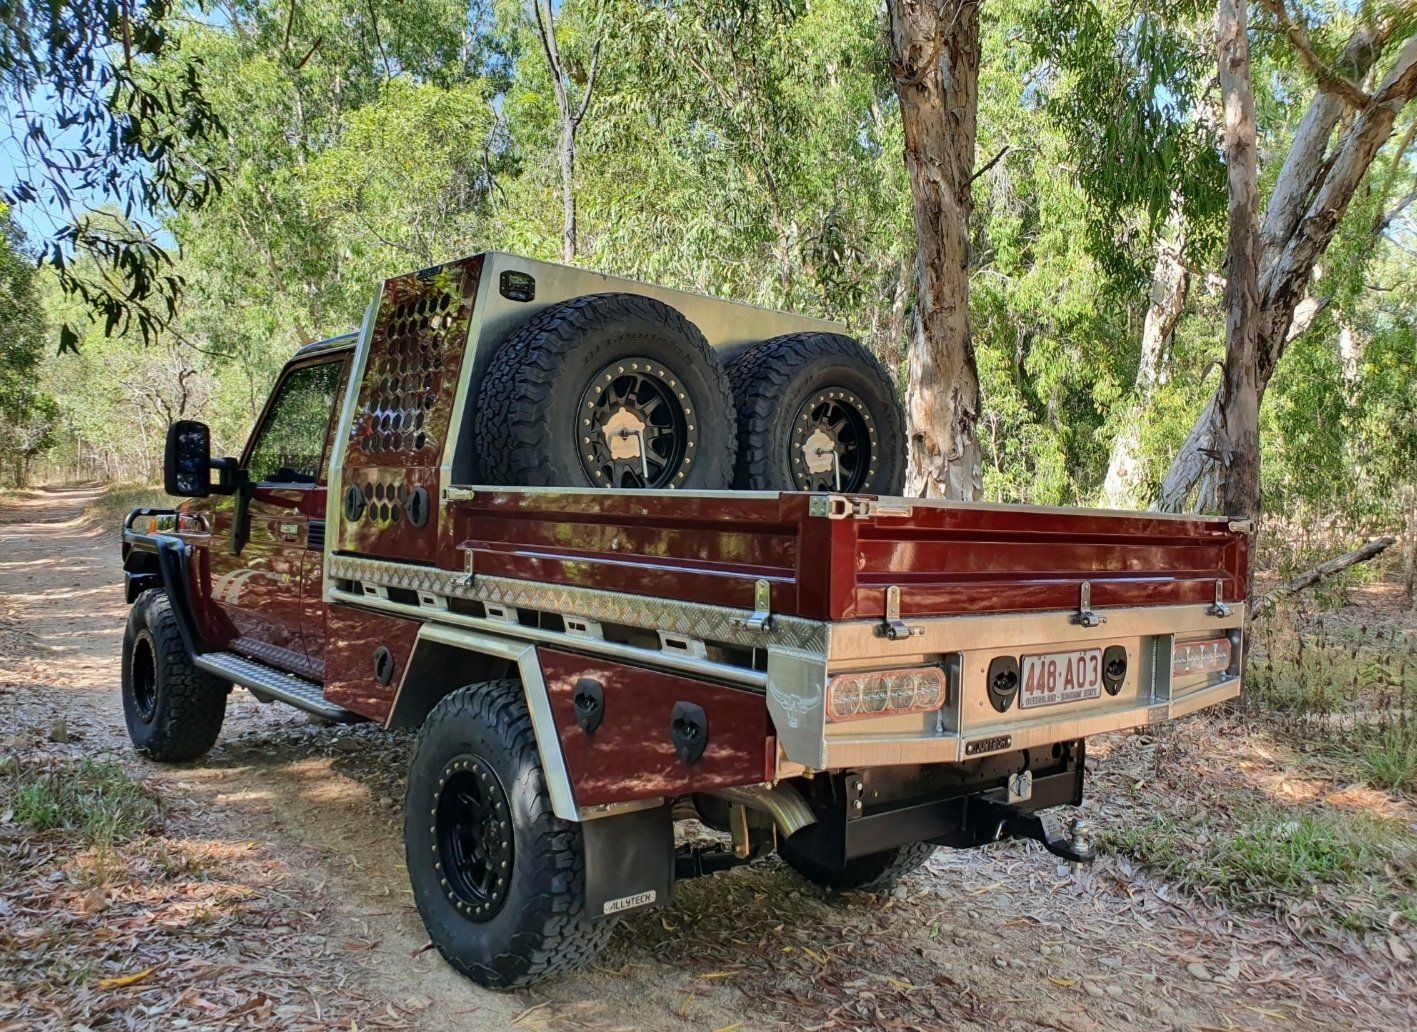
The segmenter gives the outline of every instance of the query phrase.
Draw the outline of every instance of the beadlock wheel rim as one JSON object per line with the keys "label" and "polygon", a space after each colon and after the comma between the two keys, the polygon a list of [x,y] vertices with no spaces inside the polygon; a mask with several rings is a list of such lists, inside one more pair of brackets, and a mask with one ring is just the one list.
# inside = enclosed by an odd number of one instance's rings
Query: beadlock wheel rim
{"label": "beadlock wheel rim", "polygon": [[156,715],[157,701],[156,664],[151,642],[144,634],[136,640],[132,654],[130,674],[133,699],[138,718],[144,723],[151,723]]}
{"label": "beadlock wheel rim", "polygon": [[504,788],[494,770],[483,758],[468,754],[451,759],[440,774],[431,810],[430,838],[441,889],[451,904],[467,919],[481,923],[494,917],[505,903],[512,871],[513,843],[510,809]]}
{"label": "beadlock wheel rim", "polygon": [[833,491],[852,492],[862,490],[876,472],[878,450],[878,430],[865,404],[851,391],[837,387],[828,387],[817,392],[805,401],[794,416],[790,447],[791,475],[795,488],[804,491]]}
{"label": "beadlock wheel rim", "polygon": [[597,372],[577,404],[576,447],[582,469],[593,485],[618,488],[673,488],[682,485],[695,459],[698,434],[694,408],[680,377],[663,364],[646,358],[637,357],[614,361]]}

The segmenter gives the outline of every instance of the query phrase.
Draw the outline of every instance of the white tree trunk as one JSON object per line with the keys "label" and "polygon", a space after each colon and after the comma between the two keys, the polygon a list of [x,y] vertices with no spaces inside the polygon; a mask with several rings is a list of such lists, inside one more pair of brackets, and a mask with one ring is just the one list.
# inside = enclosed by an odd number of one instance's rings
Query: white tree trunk
{"label": "white tree trunk", "polygon": [[1169,380],[1168,369],[1175,329],[1184,308],[1189,290],[1190,276],[1183,262],[1186,234],[1178,216],[1173,216],[1171,221],[1174,237],[1159,239],[1147,311],[1143,326],[1140,358],[1134,387],[1112,447],[1100,500],[1102,506],[1110,508],[1132,508],[1145,504],[1146,469],[1140,450],[1142,427],[1156,388]]}
{"label": "white tree trunk", "polygon": [[982,495],[982,462],[976,431],[981,409],[981,396],[967,310],[969,238],[975,146],[979,60],[979,17],[977,0],[887,0],[889,60],[900,105],[917,243],[918,302],[916,327],[908,350],[907,411],[909,441],[906,491],[915,496],[975,499]]}
{"label": "white tree trunk", "polygon": [[[1333,156],[1314,165],[1288,161],[1274,193],[1288,212],[1295,207],[1292,198],[1306,182],[1313,193],[1287,237],[1280,239],[1280,229],[1289,224],[1289,215],[1265,215],[1265,247],[1259,284],[1259,304],[1256,319],[1256,386],[1260,400],[1289,342],[1294,339],[1297,315],[1316,264],[1332,240],[1354,194],[1379,150],[1392,135],[1396,116],[1417,92],[1417,36],[1407,38],[1387,76],[1342,134]],[[1224,451],[1217,436],[1218,392],[1206,406],[1166,474],[1158,498],[1159,507],[1169,510],[1183,508],[1194,490],[1193,509],[1198,512],[1215,507],[1216,495],[1201,482]],[[1313,139],[1306,137],[1295,140],[1295,146],[1309,148]]]}

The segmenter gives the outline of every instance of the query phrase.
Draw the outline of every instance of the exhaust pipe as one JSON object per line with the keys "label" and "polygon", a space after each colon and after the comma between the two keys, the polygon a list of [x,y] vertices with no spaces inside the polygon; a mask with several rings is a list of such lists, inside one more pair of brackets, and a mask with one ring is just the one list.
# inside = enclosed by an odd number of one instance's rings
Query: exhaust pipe
{"label": "exhaust pipe", "polygon": [[767,814],[774,821],[783,837],[787,837],[817,822],[815,815],[801,794],[790,785],[782,783],[774,787],[759,785],[721,789],[706,794]]}

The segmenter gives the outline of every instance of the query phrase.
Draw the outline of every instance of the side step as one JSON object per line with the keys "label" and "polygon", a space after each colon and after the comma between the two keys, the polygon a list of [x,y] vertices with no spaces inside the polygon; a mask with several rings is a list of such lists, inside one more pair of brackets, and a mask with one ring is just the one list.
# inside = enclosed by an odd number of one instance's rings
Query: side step
{"label": "side step", "polygon": [[257,695],[281,701],[327,720],[338,723],[362,722],[366,719],[325,700],[319,685],[275,669],[240,655],[228,652],[207,652],[194,657],[195,665],[207,672],[232,681]]}

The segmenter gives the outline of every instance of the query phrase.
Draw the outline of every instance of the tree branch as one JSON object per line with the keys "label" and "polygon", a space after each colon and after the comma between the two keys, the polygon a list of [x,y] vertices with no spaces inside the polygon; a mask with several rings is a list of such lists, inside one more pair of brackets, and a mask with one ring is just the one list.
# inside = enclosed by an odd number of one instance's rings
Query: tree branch
{"label": "tree branch", "polygon": [[1301,61],[1314,76],[1322,90],[1339,96],[1355,107],[1362,107],[1372,99],[1358,85],[1337,71],[1328,67],[1319,57],[1304,32],[1291,18],[1282,0],[1261,0],[1263,6],[1272,13],[1298,54]]}
{"label": "tree branch", "polygon": [[1280,600],[1304,590],[1341,571],[1374,558],[1393,545],[1397,539],[1391,535],[1368,541],[1359,548],[1329,560],[1284,582],[1253,602],[1250,612],[1252,618],[1268,612]]}
{"label": "tree branch", "polygon": [[574,123],[578,126],[585,116],[592,98],[598,71],[601,48],[601,40],[597,39],[593,45],[590,65],[580,105],[574,118]]}
{"label": "tree branch", "polygon": [[974,172],[971,176],[966,185],[970,185],[981,176],[985,174],[993,167],[1007,154],[1010,149],[1010,145],[1006,145],[1001,148],[997,154]]}

